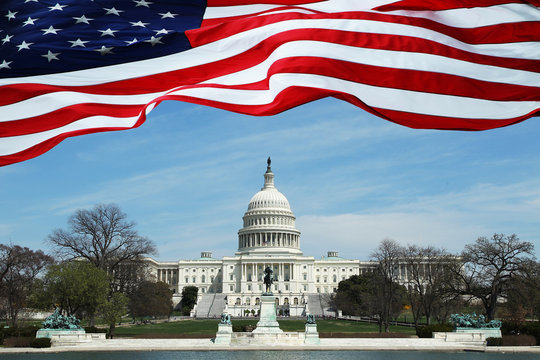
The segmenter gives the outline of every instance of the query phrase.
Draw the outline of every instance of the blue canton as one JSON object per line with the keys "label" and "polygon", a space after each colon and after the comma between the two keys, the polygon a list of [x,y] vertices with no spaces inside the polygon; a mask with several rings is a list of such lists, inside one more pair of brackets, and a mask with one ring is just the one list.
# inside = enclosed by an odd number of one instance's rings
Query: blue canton
{"label": "blue canton", "polygon": [[47,74],[92,68],[153,58],[183,51],[191,48],[184,31],[200,27],[206,6],[206,0],[30,0],[0,0],[0,78],[7,78]]}

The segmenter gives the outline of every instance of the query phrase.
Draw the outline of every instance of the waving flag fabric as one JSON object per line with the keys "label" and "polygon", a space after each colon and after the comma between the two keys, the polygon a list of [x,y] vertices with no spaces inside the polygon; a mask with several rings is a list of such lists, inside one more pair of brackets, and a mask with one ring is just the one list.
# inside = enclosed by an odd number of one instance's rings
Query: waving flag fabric
{"label": "waving flag fabric", "polygon": [[540,113],[540,10],[538,1],[484,0],[404,1],[364,0],[263,0],[259,3],[242,0],[4,0],[0,3],[0,166],[28,159],[43,153],[69,136],[139,127],[153,108],[164,100],[180,100],[252,115],[272,115],[304,103],[329,96],[345,100],[385,119],[414,128],[481,130],[510,125]]}

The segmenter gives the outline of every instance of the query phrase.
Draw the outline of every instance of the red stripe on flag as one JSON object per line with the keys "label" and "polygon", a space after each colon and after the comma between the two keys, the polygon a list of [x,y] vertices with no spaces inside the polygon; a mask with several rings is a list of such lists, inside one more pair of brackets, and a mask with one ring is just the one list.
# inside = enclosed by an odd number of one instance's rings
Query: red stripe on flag
{"label": "red stripe on flag", "polygon": [[442,130],[483,131],[511,125],[521,122],[533,116],[539,116],[540,112],[536,110],[524,115],[507,119],[476,119],[462,118],[464,119],[449,117],[425,115],[385,109],[374,108],[384,118],[395,123],[412,128],[421,129],[426,129],[426,125],[430,123],[430,128]]}
{"label": "red stripe on flag", "polygon": [[369,12],[347,12],[336,14],[300,14],[296,13],[274,14],[242,19],[231,22],[220,22],[197,29],[188,30],[186,34],[192,46],[196,47],[235,35],[235,34],[282,21],[292,20],[325,19],[368,20],[414,26],[432,30],[468,44],[485,44],[506,43],[530,41],[540,41],[540,22],[529,22],[507,23],[471,28],[461,28],[445,25],[426,18],[410,17],[399,15],[382,14]]}
{"label": "red stripe on flag", "polygon": [[[210,7],[230,6],[247,5],[253,5],[255,1],[251,0],[207,0],[207,6]],[[261,0],[255,3],[258,4],[293,5],[309,4],[320,2],[325,0]]]}
{"label": "red stripe on flag", "polygon": [[407,10],[420,11],[437,11],[463,8],[484,7],[488,7],[497,5],[519,3],[529,3],[535,6],[540,6],[540,0],[493,0],[402,0],[396,2],[374,8],[374,10],[381,11]]}
{"label": "red stripe on flag", "polygon": [[[429,115],[422,115],[400,111],[377,108],[368,106],[359,99],[351,95],[342,92],[325,89],[296,86],[291,86],[278,94],[272,103],[261,105],[254,105],[232,104],[181,95],[166,95],[160,98],[162,100],[176,100],[214,107],[243,114],[262,116],[274,115],[308,102],[331,96],[351,103],[379,117],[408,127],[422,129],[431,128],[449,130],[486,130],[509,125],[522,121],[538,112],[537,110],[525,115],[508,119],[481,119],[459,118]],[[298,96],[300,92],[304,100],[300,100]]]}
{"label": "red stripe on flag", "polygon": [[54,129],[71,123],[86,117],[97,116],[101,115],[121,118],[122,117],[131,117],[138,116],[143,105],[124,105],[102,104],[91,104],[83,103],[62,108],[52,112],[38,116],[28,118],[21,120],[7,121],[1,122],[0,133],[0,138],[35,133]]}
{"label": "red stripe on flag", "polygon": [[[304,8],[300,7],[290,6],[285,7],[279,7],[271,9],[248,14],[249,15],[241,15],[225,17],[205,19],[204,18],[201,24],[201,28],[209,27],[224,23],[228,23],[233,22],[244,19],[257,19],[266,16],[271,16],[270,22],[280,21],[280,18],[284,19],[291,18],[298,18],[299,15],[306,15],[301,12],[301,10],[308,11],[312,14],[322,14],[328,17],[328,14],[322,12]],[[276,14],[275,12],[287,10],[287,12],[283,13]],[[255,23],[252,28],[258,27]],[[292,12],[293,9],[299,12]],[[305,14],[309,16],[311,14]],[[197,28],[192,30],[198,30]],[[244,30],[238,31],[240,32]]]}

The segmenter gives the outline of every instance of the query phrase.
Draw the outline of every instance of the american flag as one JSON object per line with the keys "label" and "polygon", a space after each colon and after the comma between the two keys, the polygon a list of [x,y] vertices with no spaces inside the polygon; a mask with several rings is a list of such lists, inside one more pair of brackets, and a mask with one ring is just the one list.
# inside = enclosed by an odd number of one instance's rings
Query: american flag
{"label": "american flag", "polygon": [[0,6],[0,166],[39,156],[67,137],[97,132],[128,129],[140,126],[150,111],[163,100],[180,100],[252,115],[272,115],[304,103],[329,96],[345,100],[385,119],[414,128],[481,130],[510,125],[540,113],[540,2],[512,0],[405,0],[396,2],[380,0],[263,0],[259,2],[243,0],[2,0]]}

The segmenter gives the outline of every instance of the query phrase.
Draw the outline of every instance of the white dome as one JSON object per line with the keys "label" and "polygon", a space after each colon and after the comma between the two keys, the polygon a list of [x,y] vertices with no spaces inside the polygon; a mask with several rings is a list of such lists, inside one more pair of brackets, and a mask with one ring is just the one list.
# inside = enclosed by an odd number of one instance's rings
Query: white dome
{"label": "white dome", "polygon": [[280,209],[290,211],[290,206],[288,201],[286,197],[280,192],[274,188],[265,188],[254,195],[251,199],[248,206],[248,210]]}
{"label": "white dome", "polygon": [[264,175],[264,187],[252,197],[249,203],[248,208],[243,217],[243,226],[238,232],[238,250],[237,254],[261,254],[276,253],[301,255],[300,246],[300,233],[295,226],[295,216],[291,210],[289,202],[285,196],[277,190],[274,184],[274,175],[271,170],[269,157],[268,164],[266,173]]}

